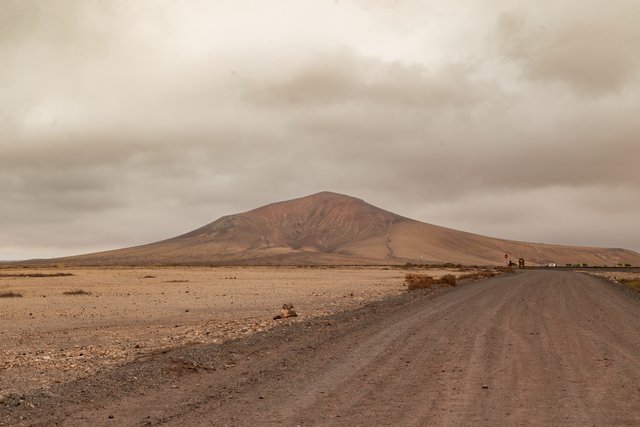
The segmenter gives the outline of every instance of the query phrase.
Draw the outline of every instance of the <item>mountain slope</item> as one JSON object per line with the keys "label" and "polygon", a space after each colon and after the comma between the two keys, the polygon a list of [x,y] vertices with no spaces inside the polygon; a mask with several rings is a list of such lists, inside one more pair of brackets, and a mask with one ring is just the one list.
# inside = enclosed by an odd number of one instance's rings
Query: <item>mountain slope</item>
{"label": "mountain slope", "polygon": [[275,203],[246,212],[223,217],[189,233],[164,241],[136,247],[60,259],[56,261],[72,264],[116,265],[175,264],[189,265],[266,264],[302,265],[307,264],[374,264],[416,262],[424,263],[503,264],[505,252],[513,259],[524,258],[531,264],[543,264],[555,262],[561,265],[580,263],[615,266],[619,263],[640,264],[640,254],[627,250],[540,244],[503,240],[450,229],[409,219],[381,209],[353,197],[327,192],[288,201]]}

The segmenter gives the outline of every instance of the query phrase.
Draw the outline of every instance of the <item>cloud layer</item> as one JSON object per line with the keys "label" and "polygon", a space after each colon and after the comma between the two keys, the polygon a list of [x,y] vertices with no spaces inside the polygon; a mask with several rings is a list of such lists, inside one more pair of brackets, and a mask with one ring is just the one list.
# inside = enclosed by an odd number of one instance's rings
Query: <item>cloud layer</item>
{"label": "cloud layer", "polygon": [[424,221],[485,234],[521,240],[622,247],[640,250],[640,238],[629,232],[640,208],[636,164],[639,153],[640,125],[635,117],[640,96],[638,51],[640,7],[634,0],[592,6],[577,1],[555,2],[493,1],[489,3],[428,1],[371,2],[353,1],[318,2],[280,1],[258,4],[248,1],[48,1],[5,1],[0,19],[1,82],[0,113],[0,259],[56,256],[144,243],[180,234],[223,215],[327,189],[357,196],[386,209]]}

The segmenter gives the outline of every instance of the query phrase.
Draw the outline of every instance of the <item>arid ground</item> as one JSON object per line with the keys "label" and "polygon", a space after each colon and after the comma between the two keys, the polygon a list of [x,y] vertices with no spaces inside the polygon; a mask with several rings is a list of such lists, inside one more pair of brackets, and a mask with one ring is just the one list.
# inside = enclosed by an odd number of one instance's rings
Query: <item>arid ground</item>
{"label": "arid ground", "polygon": [[[77,269],[7,269],[0,272],[0,292],[16,292],[23,297],[0,298],[1,310],[0,368],[3,374],[0,378],[0,394],[31,391],[58,381],[65,381],[88,375],[106,367],[130,361],[143,354],[167,348],[196,343],[212,343],[271,327],[276,323],[273,319],[283,303],[292,303],[302,319],[356,306],[366,301],[377,299],[402,290],[402,274],[397,271],[371,270],[272,268],[243,268]],[[74,274],[70,276],[38,277],[59,274]],[[88,294],[64,294],[79,290]],[[9,277],[32,274],[37,277]]]}
{"label": "arid ground", "polygon": [[[406,270],[362,267],[346,268],[247,267],[187,268],[86,268],[42,269],[14,268],[0,269],[0,293],[15,293],[23,296],[0,298],[0,395],[31,392],[62,382],[93,374],[102,369],[134,360],[143,355],[161,350],[199,343],[214,343],[268,329],[282,322],[273,320],[284,303],[292,304],[299,317],[283,322],[295,322],[360,306],[404,291],[404,276]],[[463,274],[459,271],[430,270],[429,274],[436,277],[446,273]]]}
{"label": "arid ground", "polygon": [[[52,274],[64,271],[3,269],[0,293],[21,293],[23,297],[3,298],[0,424],[9,425],[427,425],[640,425],[640,332],[637,327],[640,299],[637,292],[586,274],[567,271],[526,271],[451,287],[408,292],[403,285],[404,270],[376,268],[214,268],[162,269],[65,269],[74,276],[46,277],[5,277],[11,274]],[[279,321],[271,320],[283,302],[293,303],[301,317]],[[90,295],[64,295],[80,288]]]}

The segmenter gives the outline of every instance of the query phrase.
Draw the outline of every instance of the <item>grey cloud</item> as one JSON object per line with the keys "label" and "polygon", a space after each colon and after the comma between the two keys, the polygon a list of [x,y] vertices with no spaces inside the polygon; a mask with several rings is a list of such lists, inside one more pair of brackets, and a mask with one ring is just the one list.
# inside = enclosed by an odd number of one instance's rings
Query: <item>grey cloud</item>
{"label": "grey cloud", "polygon": [[378,105],[385,109],[394,108],[442,108],[482,102],[488,93],[486,87],[473,81],[473,71],[471,65],[459,64],[446,64],[433,71],[420,64],[407,64],[399,62],[391,62],[359,55],[351,50],[344,48],[340,50],[315,52],[297,68],[275,81],[262,81],[248,97],[267,105],[311,108],[316,107],[327,107],[347,104],[365,104],[370,107]]}
{"label": "grey cloud", "polygon": [[640,54],[637,47],[640,42],[640,30],[637,24],[640,13],[640,7],[637,2],[621,2],[614,4],[587,5],[582,2],[569,13],[548,21],[531,17],[527,14],[507,13],[500,15],[497,24],[497,34],[501,51],[506,57],[520,65],[525,75],[533,80],[565,83],[578,93],[589,95],[599,95],[620,91],[628,85],[637,83],[638,73],[640,69]]}
{"label": "grey cloud", "polygon": [[[423,215],[439,219],[442,224],[479,233],[536,242],[565,242],[569,244],[603,246],[619,246],[632,248],[636,245],[634,236],[628,232],[635,220],[632,210],[620,209],[622,205],[629,203],[630,189],[607,186],[591,186],[582,188],[550,186],[520,192],[484,191],[466,196],[453,206],[443,203],[425,207]],[[585,235],[589,235],[589,243],[585,242]],[[473,211],[473,216],[468,215],[468,211]]]}
{"label": "grey cloud", "polygon": [[[423,111],[408,103],[363,101],[354,64],[358,58],[348,54],[348,60],[323,57],[316,62],[324,66],[304,65],[302,70],[321,68],[313,80],[294,78],[295,85],[278,86],[278,91],[265,98],[286,111],[286,125],[297,145],[308,145],[303,156],[334,165],[334,173],[348,179],[354,178],[355,171],[376,170],[368,180],[379,188],[378,181],[394,183],[393,190],[418,184],[430,190],[432,197],[451,198],[453,194],[461,194],[485,187],[527,189],[557,185],[583,187],[599,183],[638,183],[633,171],[633,158],[628,155],[640,134],[640,128],[634,124],[630,106],[623,102],[613,108],[608,103],[579,105],[548,92],[536,98],[513,97],[510,101],[500,90],[490,91],[491,85],[468,76],[461,77],[459,87],[469,87],[469,93],[482,93],[482,103],[462,102],[454,107],[441,103],[426,101],[428,108]],[[419,87],[419,81],[405,79],[406,85]],[[340,70],[344,63],[351,63],[344,74]],[[311,96],[319,87],[324,96]],[[556,96],[556,103],[549,104],[548,96]],[[435,87],[439,81],[434,79],[430,81]],[[569,102],[570,111],[562,105]],[[370,62],[361,58],[363,64]]]}
{"label": "grey cloud", "polygon": [[[59,255],[145,243],[183,233],[226,214],[250,209],[263,204],[325,190],[351,194],[398,213],[421,220],[514,239],[630,247],[640,250],[640,241],[612,222],[602,226],[604,217],[623,225],[640,210],[636,194],[640,182],[635,171],[640,131],[635,115],[640,89],[635,83],[635,53],[625,57],[635,32],[614,10],[596,21],[575,1],[553,9],[495,0],[484,10],[470,1],[463,17],[450,2],[412,2],[396,7],[389,3],[348,2],[332,7],[315,5],[313,22],[298,1],[281,2],[291,16],[260,6],[260,18],[251,15],[251,2],[187,2],[12,2],[8,2],[0,32],[3,61],[0,107],[0,258]],[[496,15],[513,7],[522,19],[503,17],[496,35]],[[243,20],[226,30],[221,16]],[[548,82],[560,82],[572,90],[567,92]],[[590,25],[609,31],[589,34]],[[632,17],[633,2],[622,4]]]}

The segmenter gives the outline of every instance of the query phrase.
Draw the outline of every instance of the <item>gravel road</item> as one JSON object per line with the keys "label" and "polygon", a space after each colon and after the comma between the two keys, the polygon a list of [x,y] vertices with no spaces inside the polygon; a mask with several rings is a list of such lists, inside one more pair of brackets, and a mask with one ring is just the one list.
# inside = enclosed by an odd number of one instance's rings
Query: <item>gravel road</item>
{"label": "gravel road", "polygon": [[126,366],[52,389],[49,394],[8,397],[0,408],[3,424],[80,426],[151,425],[428,425],[449,426],[472,425],[500,426],[537,425],[640,425],[640,298],[602,280],[583,274],[558,271],[530,271],[430,292],[417,291],[324,318],[290,324],[220,345],[193,346],[147,356]]}

